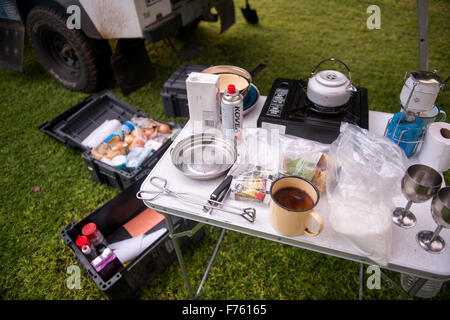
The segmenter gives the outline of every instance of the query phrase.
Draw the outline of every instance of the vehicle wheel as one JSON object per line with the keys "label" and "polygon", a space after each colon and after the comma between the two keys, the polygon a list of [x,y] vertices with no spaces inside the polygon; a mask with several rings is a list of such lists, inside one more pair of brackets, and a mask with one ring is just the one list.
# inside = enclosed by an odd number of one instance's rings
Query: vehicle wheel
{"label": "vehicle wheel", "polygon": [[27,31],[33,49],[40,62],[46,71],[58,82],[65,87],[71,90],[89,93],[98,91],[106,87],[112,77],[112,72],[110,64],[111,50],[107,40],[97,40],[89,38],[80,30],[66,28],[66,15],[57,9],[48,7],[39,6],[32,9],[27,18]]}
{"label": "vehicle wheel", "polygon": [[192,34],[197,28],[202,19],[201,18],[200,16],[193,21],[180,29],[177,33],[176,38],[180,40],[184,40],[186,38],[190,37]]}

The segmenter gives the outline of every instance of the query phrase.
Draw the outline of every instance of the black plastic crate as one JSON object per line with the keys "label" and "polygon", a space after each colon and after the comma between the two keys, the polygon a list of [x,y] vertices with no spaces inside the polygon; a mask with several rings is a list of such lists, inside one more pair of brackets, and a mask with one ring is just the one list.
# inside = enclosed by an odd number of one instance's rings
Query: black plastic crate
{"label": "black plastic crate", "polygon": [[[90,153],[90,148],[85,147],[81,143],[85,138],[106,120],[118,119],[122,123],[129,120],[134,116],[150,117],[145,112],[134,108],[125,102],[119,99],[109,91],[104,91],[101,93],[87,98],[54,119],[39,126],[40,131],[49,135],[70,148],[83,151],[82,157],[93,180],[119,189],[124,190],[142,177],[148,174],[156,163],[172,143],[172,138],[166,142],[156,151],[151,156],[145,160],[139,168],[130,172],[117,169],[101,161],[94,159]],[[182,128],[179,124],[157,120],[159,122],[168,124],[172,129],[177,128]]]}
{"label": "black plastic crate", "polygon": [[200,72],[208,67],[207,66],[199,65],[187,65],[185,64],[180,66],[164,84],[161,93],[162,100],[166,116],[174,118],[178,117],[185,118],[189,118],[189,110],[188,106],[186,84],[186,80],[191,72]]}
{"label": "black plastic crate", "polygon": [[101,161],[95,159],[90,155],[90,151],[86,151],[81,155],[93,180],[96,182],[104,184],[123,190],[127,188],[139,179],[148,175],[166,149],[171,145],[166,143],[162,146],[151,156],[145,160],[139,168],[131,172],[129,172],[115,168]]}
{"label": "black plastic crate", "polygon": [[[135,198],[145,178],[142,178],[104,205],[79,222],[74,222],[62,230],[60,234],[65,243],[74,251],[79,262],[83,267],[101,291],[105,292],[110,299],[133,299],[138,297],[151,280],[163,271],[177,257],[171,240],[167,231],[143,252],[120,271],[105,281],[100,276],[90,264],[88,260],[75,244],[76,239],[81,233],[82,226],[90,222],[94,222],[109,243],[126,239],[129,235],[122,225],[147,208],[142,200]],[[197,244],[204,236],[203,227],[190,238],[185,236],[178,239],[182,250]],[[172,217],[176,233],[192,229],[198,223],[193,221],[176,217]],[[166,221],[164,220],[151,229],[152,232],[162,228],[168,229]]]}

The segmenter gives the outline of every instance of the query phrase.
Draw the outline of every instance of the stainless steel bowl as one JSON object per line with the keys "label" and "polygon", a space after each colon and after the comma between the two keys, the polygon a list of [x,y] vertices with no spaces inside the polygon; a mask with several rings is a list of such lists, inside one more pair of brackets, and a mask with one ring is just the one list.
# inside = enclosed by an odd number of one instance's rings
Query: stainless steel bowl
{"label": "stainless steel bowl", "polygon": [[177,169],[186,176],[194,179],[203,180],[213,179],[222,175],[229,170],[236,160],[237,153],[233,142],[215,134],[203,133],[189,136],[180,141],[171,151],[172,162]]}

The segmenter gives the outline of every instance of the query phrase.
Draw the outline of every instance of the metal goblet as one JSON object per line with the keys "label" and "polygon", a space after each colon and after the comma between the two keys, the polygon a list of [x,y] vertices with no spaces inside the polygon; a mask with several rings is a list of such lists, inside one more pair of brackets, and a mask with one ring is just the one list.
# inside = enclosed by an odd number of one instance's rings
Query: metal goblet
{"label": "metal goblet", "polygon": [[428,166],[420,164],[409,166],[402,180],[401,185],[403,195],[408,199],[407,205],[403,208],[396,208],[393,213],[393,222],[400,227],[405,228],[410,228],[416,225],[416,217],[410,210],[413,203],[419,203],[427,201],[435,195],[440,188],[442,183],[442,176],[434,169]]}
{"label": "metal goblet", "polygon": [[432,201],[431,208],[432,217],[437,224],[438,225],[434,232],[430,231],[422,231],[417,234],[416,238],[420,246],[427,251],[433,253],[441,253],[445,250],[446,244],[443,238],[439,234],[442,228],[450,228],[450,187],[445,187],[438,191],[438,192],[434,197]]}

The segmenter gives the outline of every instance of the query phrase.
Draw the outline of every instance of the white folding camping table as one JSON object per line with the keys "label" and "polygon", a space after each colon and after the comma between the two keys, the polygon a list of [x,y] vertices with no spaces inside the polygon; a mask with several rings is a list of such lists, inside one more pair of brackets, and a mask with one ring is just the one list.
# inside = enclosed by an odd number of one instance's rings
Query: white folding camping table
{"label": "white folding camping table", "polygon": [[[252,223],[237,215],[214,210],[211,214],[203,212],[201,207],[186,205],[172,197],[161,196],[151,201],[143,201],[147,206],[154,209],[164,215],[167,221],[169,230],[190,298],[197,298],[206,279],[226,230],[230,230],[316,252],[354,261],[361,264],[360,275],[360,299],[362,295],[363,269],[364,264],[373,265],[372,261],[365,257],[331,228],[328,221],[326,196],[322,196],[316,208],[324,222],[324,229],[318,236],[312,237],[305,235],[291,237],[283,235],[274,230],[269,221],[269,209],[267,205],[253,202],[249,204],[230,199],[225,199],[225,203],[242,207],[256,207],[256,220]],[[437,226],[430,215],[430,201],[413,205],[412,209],[417,218],[417,225],[410,229],[403,229],[393,224],[391,255],[390,262],[386,269],[414,276],[418,278],[408,292],[404,291],[381,272],[382,277],[406,297],[414,297],[427,280],[434,280],[445,281],[450,280],[450,248],[439,254],[431,254],[422,249],[416,241],[416,234],[422,230],[434,230]],[[179,236],[190,236],[205,224],[223,229],[196,294],[194,293],[186,271],[184,260],[178,242]],[[224,178],[224,176],[211,180],[194,180],[185,176],[172,165],[170,152],[172,146],[160,159],[141,186],[141,190],[158,191],[149,181],[154,176],[164,177],[168,182],[168,188],[174,191],[192,193],[198,195],[206,200]],[[393,114],[370,111],[369,116],[369,130],[383,135],[388,120]],[[172,215],[200,222],[191,232],[175,233],[171,219]],[[257,118],[266,98],[261,96],[253,110],[244,119],[244,127],[256,127]],[[192,134],[189,121],[172,144],[173,147],[182,139]],[[402,195],[393,199],[396,206],[404,207],[407,201]],[[440,234],[449,245],[450,243],[450,231],[445,229]]]}

